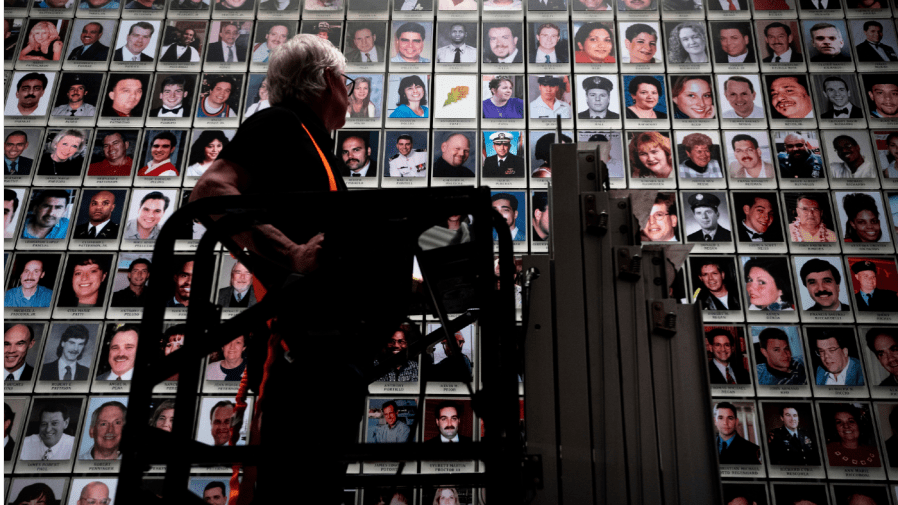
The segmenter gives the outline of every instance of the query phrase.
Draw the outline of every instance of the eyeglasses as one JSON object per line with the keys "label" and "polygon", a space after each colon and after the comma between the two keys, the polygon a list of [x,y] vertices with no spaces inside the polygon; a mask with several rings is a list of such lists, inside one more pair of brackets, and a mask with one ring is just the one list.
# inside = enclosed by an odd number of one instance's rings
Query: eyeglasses
{"label": "eyeglasses", "polygon": [[819,348],[813,352],[818,356],[821,357],[829,355],[832,356],[837,354],[841,349],[841,348],[819,349]]}
{"label": "eyeglasses", "polygon": [[348,91],[348,95],[352,95],[355,85],[355,79],[353,79],[349,77],[344,74],[342,74],[345,79],[347,80],[346,85]]}

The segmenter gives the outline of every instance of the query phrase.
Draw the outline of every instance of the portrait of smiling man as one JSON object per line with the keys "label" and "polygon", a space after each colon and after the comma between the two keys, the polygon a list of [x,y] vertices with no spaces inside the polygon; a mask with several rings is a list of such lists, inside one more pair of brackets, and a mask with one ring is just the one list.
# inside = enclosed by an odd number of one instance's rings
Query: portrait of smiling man
{"label": "portrait of smiling man", "polygon": [[806,75],[802,74],[792,75],[766,75],[771,106],[774,118],[787,118],[791,119],[814,118],[814,111],[813,102],[810,96]]}
{"label": "portrait of smiling man", "polygon": [[45,460],[53,461],[68,460],[71,456],[76,438],[65,431],[77,432],[77,411],[74,419],[66,403],[50,400],[43,400],[35,405],[34,409],[40,413],[34,417],[37,422],[38,433],[27,436],[23,441],[20,459],[24,461]]}
{"label": "portrait of smiling man", "polygon": [[898,118],[898,84],[893,79],[893,75],[889,74],[864,74],[863,79],[865,89],[870,100],[870,116],[874,118]]}
{"label": "portrait of smiling man", "polygon": [[215,42],[210,42],[207,51],[206,61],[211,62],[229,62],[233,63],[246,61],[246,47],[238,43],[239,35],[239,27],[235,22],[224,21],[220,23],[218,36],[219,40]]}
{"label": "portrait of smiling man", "polygon": [[518,46],[519,38],[516,34],[520,31],[520,26],[516,27],[518,32],[514,31],[512,27],[508,25],[490,23],[484,25],[484,63],[523,63],[522,52]]}
{"label": "portrait of smiling man", "polygon": [[751,28],[749,22],[720,22],[712,24],[711,34],[717,35],[719,51],[715,51],[715,59],[716,63],[756,63],[757,61],[755,54],[751,37]]}
{"label": "portrait of smiling man", "polygon": [[[10,116],[29,116],[34,115],[38,116],[46,113],[46,104],[41,108],[42,98],[48,87],[52,87],[52,84],[45,73],[31,72],[20,76],[16,83],[16,87],[10,90],[5,110],[5,115]],[[16,76],[20,75],[22,73],[17,73]]]}
{"label": "portrait of smiling man", "polygon": [[92,445],[78,456],[78,460],[114,460],[121,459],[120,446],[127,408],[124,404],[116,400],[110,400],[99,406],[91,415],[91,420],[88,430],[88,435],[93,441]]}
{"label": "portrait of smiling man", "polygon": [[149,159],[146,165],[138,170],[137,175],[149,177],[167,177],[176,176],[180,173],[177,168],[172,162],[172,158],[178,145],[178,140],[175,134],[171,131],[162,131],[154,136],[151,141],[149,147]]}
{"label": "portrait of smiling man", "polygon": [[229,76],[222,74],[217,74],[213,75],[206,75],[205,81],[208,83],[209,89],[205,96],[200,97],[196,115],[197,118],[206,118],[215,117],[222,118],[237,117],[237,114],[228,102],[233,93],[239,94],[239,86],[235,86],[235,82]]}
{"label": "portrait of smiling man", "polygon": [[722,115],[723,118],[733,119],[748,118],[757,118],[761,119],[766,117],[764,109],[755,103],[756,95],[755,86],[759,86],[759,82],[752,82],[757,80],[757,76],[750,76],[752,79],[742,76],[734,75],[725,80],[723,86],[723,95],[731,109],[724,108]]}
{"label": "portrait of smiling man", "polygon": [[366,63],[384,61],[383,56],[383,41],[378,45],[378,35],[374,27],[366,24],[362,24],[347,29],[348,36],[345,46],[344,53],[348,62],[362,62]]}
{"label": "portrait of smiling man", "polygon": [[[27,355],[33,347],[35,343],[34,334],[34,330],[31,326],[24,324],[12,324],[4,331],[4,381],[30,381],[34,372],[34,367],[26,362]],[[13,305],[5,304],[7,307]],[[49,299],[46,305],[49,306]]]}
{"label": "portrait of smiling man", "polygon": [[279,47],[290,38],[290,30],[286,24],[274,23],[269,28],[264,38],[265,40],[256,44],[253,48],[252,55],[252,61],[259,63],[267,63],[272,52]]}
{"label": "portrait of smiling man", "polygon": [[819,115],[822,119],[828,119],[863,118],[864,114],[863,108],[851,102],[852,93],[852,89],[849,85],[847,79],[852,81],[856,88],[854,77],[846,74],[847,75],[828,75],[823,81],[823,94],[825,95],[828,106],[826,110]]}
{"label": "portrait of smiling man", "polygon": [[431,60],[421,55],[426,45],[425,39],[426,35],[424,26],[415,22],[407,22],[396,28],[394,42],[394,46],[396,55],[389,61],[399,63],[429,63]]}
{"label": "portrait of smiling man", "polygon": [[[847,301],[844,303],[840,302],[840,296],[842,276],[840,269],[824,259],[812,258],[802,265],[799,276],[803,286],[807,289],[808,293],[814,304],[804,310],[812,311],[851,311]],[[807,304],[806,299],[802,302]]]}
{"label": "portrait of smiling man", "polygon": [[[67,59],[70,60],[93,61],[106,61],[108,56],[109,47],[100,42],[104,29],[103,25],[99,22],[94,21],[86,23],[81,31],[80,38],[81,45],[74,47],[71,51]],[[118,4],[115,0],[113,3]],[[70,43],[74,45],[74,41]]]}
{"label": "portrait of smiling man", "polygon": [[171,26],[168,33],[174,32],[173,38],[171,43],[161,48],[159,58],[161,62],[178,62],[183,63],[200,61],[200,56],[198,50],[192,46],[196,39],[196,31],[191,28],[185,28],[181,29],[177,26]]}
{"label": "portrait of smiling man", "polygon": [[[436,52],[436,61],[440,63],[477,63],[477,48],[466,44],[468,29],[465,23],[452,23],[448,31],[443,35],[450,42],[446,45],[438,48]],[[471,27],[476,34],[476,25]]]}
{"label": "portrait of smiling man", "polygon": [[152,53],[154,49],[149,47],[155,28],[150,22],[140,21],[130,25],[126,39],[125,44],[114,51],[113,56],[113,61],[131,61],[152,62],[154,57],[143,52],[149,48]]}
{"label": "portrait of smiling man", "polygon": [[110,370],[98,376],[96,380],[107,381],[131,380],[135,363],[135,359],[139,338],[139,327],[131,324],[125,324],[121,325],[116,325],[109,343],[108,358],[108,363]]}
{"label": "portrait of smiling man", "polygon": [[157,239],[160,229],[159,224],[164,216],[169,206],[170,201],[170,197],[159,191],[152,191],[143,196],[137,208],[136,218],[132,219],[127,222],[123,238],[127,240]]}
{"label": "portrait of smiling man", "polygon": [[641,231],[641,240],[648,242],[674,242],[678,240],[677,231],[678,221],[676,203],[676,196],[672,193],[658,193],[655,199],[645,225]]}

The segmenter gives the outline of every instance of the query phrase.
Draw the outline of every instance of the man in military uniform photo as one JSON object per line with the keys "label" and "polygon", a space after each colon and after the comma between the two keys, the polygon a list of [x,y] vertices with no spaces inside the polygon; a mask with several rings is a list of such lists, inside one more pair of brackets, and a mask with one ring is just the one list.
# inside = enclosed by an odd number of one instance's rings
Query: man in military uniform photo
{"label": "man in military uniform photo", "polygon": [[820,462],[820,456],[814,440],[813,434],[804,429],[799,428],[799,414],[797,409],[791,406],[783,405],[781,411],[780,419],[784,425],[779,427],[769,430],[768,439],[768,448],[771,464],[780,465],[818,466]]}
{"label": "man in military uniform photo", "polygon": [[511,177],[518,178],[525,176],[525,166],[524,159],[510,152],[512,135],[507,132],[501,131],[490,134],[489,138],[493,145],[496,154],[486,157],[483,164],[483,178]]}
{"label": "man in military uniform photo", "polygon": [[427,153],[425,149],[414,149],[412,136],[408,134],[401,134],[397,139],[396,147],[398,152],[389,158],[389,177],[427,177]]}

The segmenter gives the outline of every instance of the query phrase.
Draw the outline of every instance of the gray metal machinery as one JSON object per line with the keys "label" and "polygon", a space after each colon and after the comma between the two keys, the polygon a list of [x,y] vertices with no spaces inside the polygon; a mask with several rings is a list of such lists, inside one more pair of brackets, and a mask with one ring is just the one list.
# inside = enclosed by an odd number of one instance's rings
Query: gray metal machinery
{"label": "gray metal machinery", "polygon": [[590,142],[575,144],[554,144],[551,153],[553,172],[550,189],[551,227],[549,254],[524,256],[524,272],[535,267],[541,275],[530,284],[531,311],[525,321],[525,416],[528,453],[542,456],[542,490],[537,492],[533,504],[720,504],[722,497],[712,421],[712,408],[699,306],[679,304],[668,295],[667,257],[664,246],[639,246],[639,229],[627,198],[616,198],[608,191],[607,174],[599,149],[608,149],[608,143]]}

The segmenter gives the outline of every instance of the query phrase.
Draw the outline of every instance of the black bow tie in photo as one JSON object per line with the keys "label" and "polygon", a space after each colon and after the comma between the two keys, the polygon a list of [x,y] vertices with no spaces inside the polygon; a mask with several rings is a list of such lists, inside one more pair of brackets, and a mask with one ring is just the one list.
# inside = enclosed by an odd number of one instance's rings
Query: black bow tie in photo
{"label": "black bow tie in photo", "polygon": [[183,108],[183,106],[172,109],[169,109],[163,106],[161,111],[160,114],[171,113],[175,114],[180,112]]}
{"label": "black bow tie in photo", "polygon": [[834,109],[834,115],[840,115],[844,114],[845,115],[849,114],[849,110],[846,108],[840,108]]}

